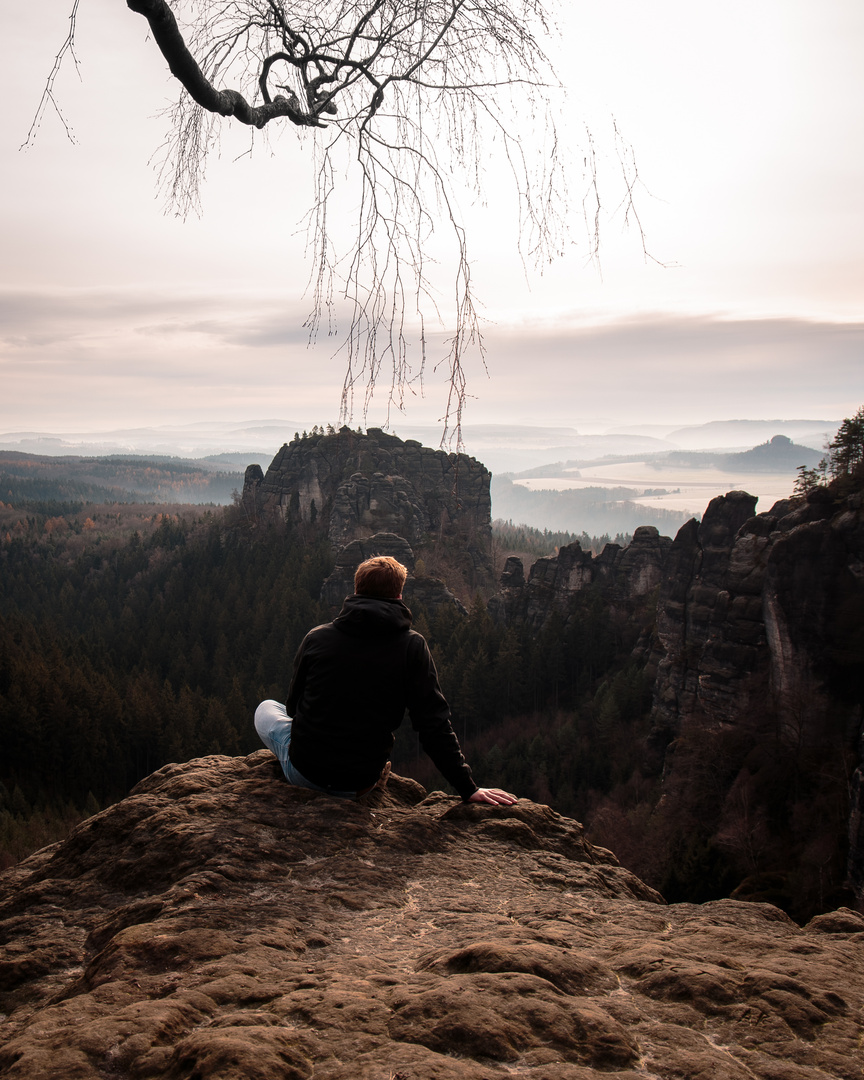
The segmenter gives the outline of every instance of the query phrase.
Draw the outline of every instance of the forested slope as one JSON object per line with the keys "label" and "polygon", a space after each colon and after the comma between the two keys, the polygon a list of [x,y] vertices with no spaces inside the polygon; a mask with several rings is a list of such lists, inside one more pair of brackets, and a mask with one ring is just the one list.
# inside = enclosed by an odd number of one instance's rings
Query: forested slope
{"label": "forested slope", "polygon": [[[237,510],[165,515],[140,508],[69,508],[58,504],[24,515],[7,507],[0,515],[0,714],[4,751],[0,768],[3,857],[7,863],[55,836],[52,829],[125,795],[132,785],[162,764],[210,753],[247,753],[258,745],[250,720],[256,704],[268,695],[284,701],[295,651],[307,629],[330,616],[318,603],[321,584],[333,565],[329,546],[300,527],[250,528]],[[588,788],[606,788],[615,769],[608,731],[610,694],[628,706],[614,710],[641,719],[649,701],[645,679],[627,669],[599,695],[599,720],[590,707],[577,717],[573,707],[591,698],[600,678],[624,665],[641,627],[615,625],[598,596],[585,595],[578,630],[565,632],[554,622],[534,641],[493,625],[479,596],[464,619],[453,609],[434,614],[415,608],[416,626],[429,638],[458,732],[481,780],[501,783],[572,812],[578,809]],[[395,768],[440,787],[440,783],[406,724],[394,752]]]}
{"label": "forested slope", "polygon": [[59,812],[65,807],[113,801],[123,796],[136,781],[165,762],[212,752],[241,753],[256,747],[250,724],[251,711],[261,696],[284,696],[294,651],[306,630],[320,619],[316,596],[329,563],[326,545],[307,545],[298,537],[269,535],[255,542],[215,517],[196,521],[166,516],[146,540],[136,532],[125,542],[103,540],[95,524],[82,551],[75,531],[45,528],[51,518],[31,514],[26,535],[10,536],[0,548],[0,711],[4,745],[0,794],[16,807]]}
{"label": "forested slope", "polygon": [[216,468],[213,463],[158,455],[50,456],[0,450],[0,499],[18,505],[40,501],[136,502],[152,500],[164,503],[201,504],[205,503],[226,504],[232,502],[232,493],[242,486],[243,472]]}

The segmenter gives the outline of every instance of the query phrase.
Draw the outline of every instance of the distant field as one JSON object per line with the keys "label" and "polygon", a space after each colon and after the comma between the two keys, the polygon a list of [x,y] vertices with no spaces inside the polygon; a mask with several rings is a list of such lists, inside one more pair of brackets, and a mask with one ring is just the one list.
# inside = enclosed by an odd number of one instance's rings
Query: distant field
{"label": "distant field", "polygon": [[[680,467],[657,467],[643,461],[584,467],[571,479],[559,477],[520,479],[513,482],[532,490],[562,490],[595,487],[625,487],[632,490],[630,501],[648,507],[701,515],[712,498],[732,490],[743,490],[758,497],[757,512],[767,511],[777,501],[791,495],[796,476],[796,472],[768,473],[727,472],[714,468],[685,469]],[[645,489],[664,489],[668,494],[644,495]]]}

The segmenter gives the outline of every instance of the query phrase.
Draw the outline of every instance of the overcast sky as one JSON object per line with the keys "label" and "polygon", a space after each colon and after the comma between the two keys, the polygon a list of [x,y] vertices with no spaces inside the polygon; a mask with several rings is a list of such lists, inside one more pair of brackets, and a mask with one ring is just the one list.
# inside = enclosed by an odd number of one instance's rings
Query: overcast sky
{"label": "overcast sky", "polygon": [[[864,4],[857,0],[733,0],[721,5],[681,0],[569,0],[557,49],[568,90],[566,137],[582,146],[587,123],[605,164],[613,171],[612,117],[634,149],[644,187],[639,204],[652,261],[644,259],[638,237],[625,231],[612,187],[603,224],[602,274],[588,259],[575,195],[575,244],[542,275],[525,279],[492,175],[490,208],[462,207],[473,228],[473,271],[487,321],[488,377],[477,364],[471,374],[468,422],[681,424],[728,418],[843,418],[864,402]],[[46,0],[38,4],[5,6],[0,44],[3,263],[0,280],[0,431],[62,432],[212,420],[237,421],[282,416],[322,423],[337,420],[343,364],[327,339],[310,351],[302,325],[311,304],[303,295],[308,269],[296,230],[309,180],[309,150],[293,128],[247,155],[248,131],[226,130],[220,159],[211,163],[202,218],[183,221],[163,213],[150,160],[165,134],[159,111],[172,101],[174,86],[142,20],[120,0],[81,0],[78,31],[80,78],[69,64],[57,84],[57,97],[77,141],[71,144],[55,114],[47,112],[34,145],[20,152],[54,54],[64,38],[72,0]],[[410,421],[433,422],[444,409],[444,387],[431,377],[424,398],[409,401]],[[381,422],[385,401],[375,399],[367,422]]]}

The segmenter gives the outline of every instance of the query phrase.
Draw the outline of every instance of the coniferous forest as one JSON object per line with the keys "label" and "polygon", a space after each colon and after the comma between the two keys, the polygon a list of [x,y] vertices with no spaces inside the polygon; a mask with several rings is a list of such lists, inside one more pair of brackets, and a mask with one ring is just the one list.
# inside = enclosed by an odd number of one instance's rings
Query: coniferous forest
{"label": "coniferous forest", "polygon": [[0,700],[5,749],[2,780],[9,791],[19,790],[31,806],[72,803],[79,805],[91,795],[99,805],[122,797],[138,779],[167,762],[201,754],[249,752],[255,745],[249,733],[250,710],[261,696],[283,696],[293,655],[305,631],[320,618],[316,596],[329,565],[326,546],[302,543],[298,537],[269,535],[253,542],[226,524],[219,511],[205,516],[163,514],[145,539],[137,530],[120,542],[97,518],[83,546],[73,529],[44,531],[52,519],[30,515],[26,535],[8,538],[3,546]]}
{"label": "coniferous forest", "polygon": [[[7,866],[93,811],[123,797],[138,780],[165,763],[212,753],[246,754],[260,747],[251,723],[255,705],[265,697],[285,698],[295,651],[307,629],[331,616],[318,602],[321,584],[333,566],[327,542],[287,527],[251,530],[236,509],[125,507],[42,503],[0,511],[0,717],[4,750],[0,775],[0,857]],[[583,699],[607,672],[615,671],[616,698],[637,704],[637,715],[649,704],[645,681],[622,665],[639,630],[612,626],[602,604],[588,599],[578,638],[566,639],[553,624],[534,642],[494,627],[478,595],[466,619],[446,608],[434,616],[415,606],[415,625],[430,642],[460,737],[481,782],[502,784],[571,813],[578,809],[580,792],[608,785],[611,773],[593,715],[585,725],[551,722]],[[436,787],[441,783],[406,723],[397,740],[393,767]]]}

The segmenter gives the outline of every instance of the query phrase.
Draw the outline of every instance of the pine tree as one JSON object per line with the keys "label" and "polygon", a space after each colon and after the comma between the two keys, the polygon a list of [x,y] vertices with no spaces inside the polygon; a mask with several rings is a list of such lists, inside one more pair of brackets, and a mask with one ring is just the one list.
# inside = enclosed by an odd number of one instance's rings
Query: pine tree
{"label": "pine tree", "polygon": [[864,463],[864,405],[857,410],[854,416],[843,421],[834,439],[828,444],[829,456],[829,467],[833,478],[848,475],[857,471]]}

